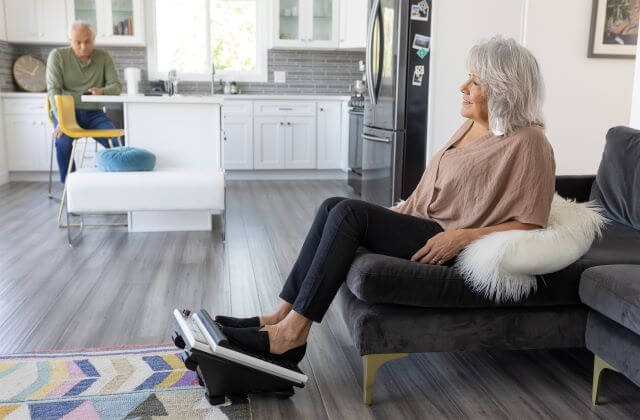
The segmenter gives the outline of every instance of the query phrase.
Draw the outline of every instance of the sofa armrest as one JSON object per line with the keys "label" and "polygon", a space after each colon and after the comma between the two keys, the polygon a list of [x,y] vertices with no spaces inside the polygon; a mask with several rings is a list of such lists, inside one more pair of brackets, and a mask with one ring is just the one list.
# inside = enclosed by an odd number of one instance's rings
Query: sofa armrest
{"label": "sofa armrest", "polygon": [[589,200],[592,185],[595,180],[595,175],[562,175],[556,177],[556,190],[558,194],[564,198],[574,199],[579,202],[585,202]]}

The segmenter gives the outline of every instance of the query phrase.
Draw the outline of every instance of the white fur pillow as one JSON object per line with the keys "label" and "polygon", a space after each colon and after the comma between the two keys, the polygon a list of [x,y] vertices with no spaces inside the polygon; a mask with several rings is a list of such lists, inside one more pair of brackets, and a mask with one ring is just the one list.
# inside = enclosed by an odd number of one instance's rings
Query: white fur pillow
{"label": "white fur pillow", "polygon": [[470,244],[460,254],[455,267],[464,276],[467,283],[475,291],[497,302],[521,300],[537,289],[536,275],[551,273],[561,270],[574,262],[587,252],[596,236],[600,237],[602,228],[607,220],[600,214],[600,210],[593,202],[579,203],[565,199],[556,194],[553,199],[547,228],[534,230],[514,230],[489,234]]}

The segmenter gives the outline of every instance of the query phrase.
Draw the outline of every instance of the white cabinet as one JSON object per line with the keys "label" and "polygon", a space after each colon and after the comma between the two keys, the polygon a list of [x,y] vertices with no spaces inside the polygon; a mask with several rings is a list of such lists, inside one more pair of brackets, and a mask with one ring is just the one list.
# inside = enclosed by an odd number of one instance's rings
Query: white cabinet
{"label": "white cabinet", "polygon": [[49,154],[51,146],[51,129],[45,116],[33,114],[25,114],[23,115],[9,115],[5,116],[5,132],[7,141],[8,167],[9,171],[39,171],[48,170],[49,166]]}
{"label": "white cabinet", "polygon": [[141,46],[145,44],[144,29],[143,6],[142,0],[66,0],[69,21],[81,20],[90,22],[96,32],[96,41],[98,45],[128,45]]}
{"label": "white cabinet", "polygon": [[7,40],[11,42],[61,43],[67,43],[67,13],[65,0],[4,0],[4,7],[6,26]]}
{"label": "white cabinet", "polygon": [[6,29],[5,13],[4,8],[4,1],[0,0],[0,40],[7,40]]}
{"label": "white cabinet", "polygon": [[333,101],[331,102],[318,102],[317,127],[317,169],[338,169],[342,167],[343,159],[343,154],[341,124],[342,117],[341,108],[341,103]]}
{"label": "white cabinet", "polygon": [[285,166],[284,158],[285,158],[284,148],[285,138],[285,123],[281,117],[275,116],[259,116],[254,118],[254,169],[283,169]]}
{"label": "white cabinet", "polygon": [[223,121],[224,139],[224,169],[253,169],[254,164],[253,159],[254,154],[253,141],[253,122],[251,116],[225,115]]}
{"label": "white cabinet", "polygon": [[310,117],[287,117],[285,124],[285,150],[284,169],[316,169],[316,118]]}
{"label": "white cabinet", "polygon": [[366,48],[366,34],[368,14],[368,0],[340,0],[340,11],[339,15],[340,25],[340,31],[339,48]]}
{"label": "white cabinet", "polygon": [[316,48],[330,49],[339,47],[339,0],[275,0],[273,10],[273,47]]}

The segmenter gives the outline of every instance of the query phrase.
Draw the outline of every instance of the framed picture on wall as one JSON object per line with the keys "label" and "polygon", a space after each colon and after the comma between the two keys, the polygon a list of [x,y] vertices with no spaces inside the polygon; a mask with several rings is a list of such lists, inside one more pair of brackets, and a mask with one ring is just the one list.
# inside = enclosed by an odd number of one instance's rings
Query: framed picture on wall
{"label": "framed picture on wall", "polygon": [[638,40],[638,25],[640,18],[640,0],[593,0],[592,16],[588,57],[619,58],[634,58],[636,54],[636,47]]}

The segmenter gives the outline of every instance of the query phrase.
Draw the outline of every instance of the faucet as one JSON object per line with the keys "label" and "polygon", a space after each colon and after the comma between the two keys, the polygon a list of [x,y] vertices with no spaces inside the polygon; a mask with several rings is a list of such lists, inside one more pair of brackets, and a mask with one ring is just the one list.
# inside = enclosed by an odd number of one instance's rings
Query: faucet
{"label": "faucet", "polygon": [[214,62],[212,60],[211,67],[211,95],[213,96],[215,93],[215,79],[214,79],[216,71]]}

